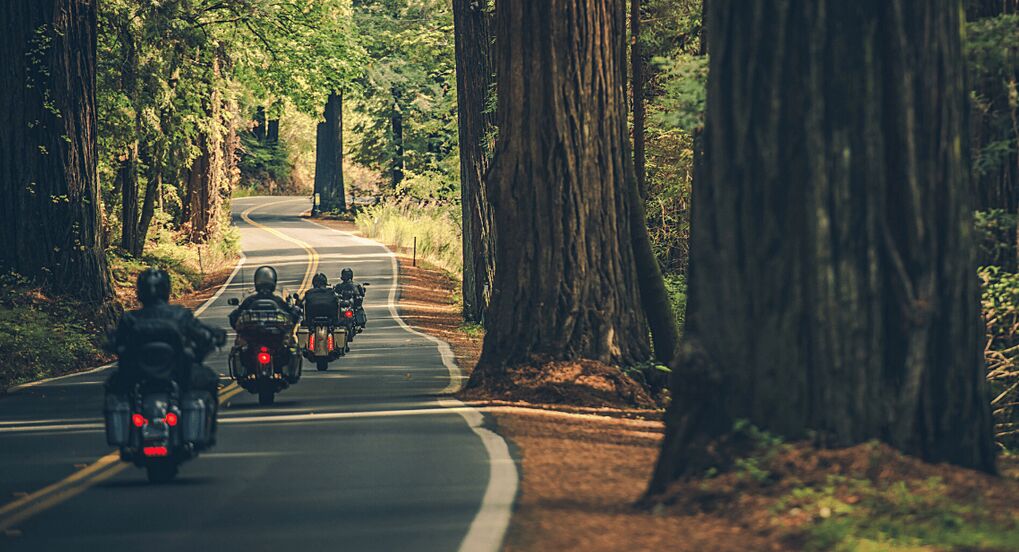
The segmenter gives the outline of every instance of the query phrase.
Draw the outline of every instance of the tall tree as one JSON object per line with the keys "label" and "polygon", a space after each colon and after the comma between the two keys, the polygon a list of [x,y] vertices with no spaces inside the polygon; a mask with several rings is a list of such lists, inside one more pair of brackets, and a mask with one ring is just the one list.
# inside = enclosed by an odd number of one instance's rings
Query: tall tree
{"label": "tall tree", "polygon": [[325,211],[345,212],[346,207],[343,173],[343,144],[342,93],[334,92],[329,95],[324,112],[324,121],[318,124],[316,139],[315,192],[320,194],[320,208]]}
{"label": "tall tree", "polygon": [[4,30],[0,42],[0,53],[5,61],[0,69],[0,112],[6,121],[0,128],[0,238],[5,245],[0,255],[2,267],[46,283],[51,289],[101,304],[113,297],[107,267],[100,244],[95,92],[97,14],[95,2],[83,0],[7,0],[0,8],[0,24]]}
{"label": "tall tree", "polygon": [[644,77],[645,69],[640,36],[641,30],[641,0],[631,0],[630,9],[631,47],[631,62],[633,130],[633,151],[635,175],[639,191],[642,198],[646,196],[646,177],[645,116],[646,112],[645,99],[645,81]]}
{"label": "tall tree", "polygon": [[394,190],[398,188],[404,178],[405,161],[404,158],[404,130],[403,109],[400,102],[401,94],[399,89],[394,85],[392,88],[392,105],[390,113],[392,147],[393,149],[390,173],[391,179],[391,186]]}
{"label": "tall tree", "polygon": [[[225,189],[224,152],[224,138],[221,131],[222,94],[218,86],[213,85],[209,87],[209,96],[205,100],[207,122],[200,131],[197,145],[199,153],[192,163],[188,173],[188,182],[186,194],[186,211],[189,240],[194,243],[204,243],[215,233]],[[218,55],[213,55],[211,62],[213,83],[220,78],[220,63]]]}
{"label": "tall tree", "polygon": [[495,80],[494,39],[491,4],[488,0],[453,0],[455,39],[460,162],[463,251],[463,313],[465,321],[481,323],[490,300],[495,268],[495,236],[485,177],[490,164],[496,131],[494,111],[489,106]]}
{"label": "tall tree", "polygon": [[791,439],[813,437],[820,445],[843,446],[877,438],[924,458],[993,471],[995,466],[988,397],[985,390],[977,284],[972,254],[966,95],[961,44],[961,6],[959,0],[795,3],[767,0],[749,10],[728,2],[709,2],[706,24],[711,55],[703,159],[695,181],[687,324],[680,356],[673,370],[673,400],[667,414],[666,437],[650,491],[661,491],[673,480],[718,465],[708,444],[729,432],[738,418]]}
{"label": "tall tree", "polygon": [[638,308],[637,274],[630,221],[635,197],[627,124],[625,92],[625,3],[611,0],[498,1],[496,7],[498,114],[499,134],[489,183],[499,244],[493,297],[486,323],[487,332],[480,362],[471,377],[471,387],[501,378],[508,366],[559,359],[589,359],[611,364],[634,364],[650,357],[646,323]]}

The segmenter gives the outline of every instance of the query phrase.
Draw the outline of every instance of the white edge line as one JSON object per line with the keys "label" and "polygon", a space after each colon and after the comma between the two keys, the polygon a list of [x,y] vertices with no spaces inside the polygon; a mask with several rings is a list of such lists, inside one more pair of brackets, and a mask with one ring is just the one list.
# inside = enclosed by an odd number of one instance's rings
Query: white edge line
{"label": "white edge line", "polygon": [[[519,479],[516,465],[509,451],[509,446],[502,436],[484,427],[484,416],[476,409],[466,405],[458,399],[439,399],[438,403],[460,414],[472,430],[481,440],[489,457],[490,475],[481,505],[459,547],[459,552],[497,551],[501,549],[508,528],[517,491]],[[396,296],[399,280],[399,270],[396,255],[383,244],[308,220],[302,219],[309,223],[343,235],[377,245],[386,251],[391,260],[392,274],[392,283],[388,299],[388,307],[391,315],[404,330],[424,338],[436,344],[443,363],[449,372],[450,382],[442,392],[455,392],[459,390],[464,376],[455,361],[455,357],[448,343],[433,336],[421,332],[407,325],[399,315],[396,304]]]}
{"label": "white edge line", "polygon": [[[115,361],[95,368],[54,377],[42,379],[10,387],[6,390],[6,394],[11,394],[29,388],[68,378],[81,376],[100,372],[116,365]],[[225,282],[221,285],[215,294],[194,311],[194,315],[197,317],[210,307],[225,291],[231,284],[233,280],[241,269],[246,260],[245,256],[242,251],[240,256],[232,272]]]}

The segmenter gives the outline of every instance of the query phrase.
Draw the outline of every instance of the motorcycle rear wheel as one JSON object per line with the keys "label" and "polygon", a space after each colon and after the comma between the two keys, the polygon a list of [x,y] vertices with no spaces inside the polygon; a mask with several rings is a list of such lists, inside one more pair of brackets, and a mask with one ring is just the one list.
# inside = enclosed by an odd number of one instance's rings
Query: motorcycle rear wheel
{"label": "motorcycle rear wheel", "polygon": [[318,371],[327,371],[329,367],[329,365],[328,361],[322,360],[317,360],[316,362],[316,366]]}
{"label": "motorcycle rear wheel", "polygon": [[164,484],[174,479],[178,472],[178,467],[176,463],[170,460],[158,461],[149,462],[146,467],[148,481],[153,484]]}
{"label": "motorcycle rear wheel", "polygon": [[274,404],[275,394],[274,390],[268,389],[264,389],[259,391],[258,395],[259,397],[259,404],[262,406],[270,406]]}

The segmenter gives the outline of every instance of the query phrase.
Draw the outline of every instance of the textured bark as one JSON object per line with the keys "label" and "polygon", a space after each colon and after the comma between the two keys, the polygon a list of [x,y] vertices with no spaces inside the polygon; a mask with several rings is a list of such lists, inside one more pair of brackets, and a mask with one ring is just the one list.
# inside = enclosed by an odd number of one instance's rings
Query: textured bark
{"label": "textured bark", "polygon": [[0,4],[0,52],[4,61],[0,66],[0,239],[6,246],[0,250],[0,266],[41,282],[54,291],[67,293],[83,300],[106,304],[113,295],[103,251],[100,246],[100,228],[95,101],[96,3],[82,0],[8,0]]}
{"label": "textured bark", "polygon": [[[201,132],[198,141],[200,154],[193,162],[189,172],[187,200],[188,233],[190,241],[194,243],[205,243],[215,232],[223,197],[224,185],[224,155],[223,138],[219,130],[214,127]],[[208,102],[207,111],[210,120],[218,122],[221,116],[222,102],[220,91],[214,85]],[[214,60],[213,65],[214,79],[219,77],[218,61]]]}
{"label": "textured bark", "polygon": [[330,93],[324,112],[325,121],[318,124],[316,139],[317,143],[315,177],[315,191],[320,194],[320,208],[324,211],[345,212],[346,208],[343,172],[342,93]]}
{"label": "textured bark", "polygon": [[631,41],[632,110],[633,114],[633,149],[634,171],[641,199],[647,196],[646,182],[645,114],[646,112],[645,99],[644,61],[640,42],[641,22],[641,0],[631,0],[630,13]]}
{"label": "textured bark", "polygon": [[267,122],[265,108],[261,106],[257,106],[254,118],[255,125],[252,129],[252,133],[259,142],[265,142],[267,135]]}
{"label": "textured bark", "polygon": [[854,3],[831,0],[807,3],[771,0],[756,3],[753,10],[725,2],[711,2],[708,11],[710,70],[703,158],[694,189],[689,299],[683,345],[673,373],[673,401],[667,413],[666,438],[650,491],[662,491],[671,480],[706,469],[706,442],[730,430],[738,418],[793,440],[813,436],[819,445],[844,446],[878,438],[919,457],[991,471],[995,469],[989,402],[985,387],[978,291],[971,241],[972,225],[968,185],[967,92],[964,85],[959,1],[945,0]]}
{"label": "textured bark", "polygon": [[488,0],[453,0],[455,36],[462,212],[463,261],[463,316],[466,321],[482,323],[490,301],[495,269],[495,237],[486,179],[494,148],[495,114],[488,106],[495,81],[494,34],[493,15]]}
{"label": "textured bark", "polygon": [[488,313],[482,357],[469,382],[472,387],[503,377],[507,366],[552,360],[586,359],[627,366],[650,358],[646,323],[636,305],[639,301],[630,220],[634,207],[625,91],[625,2],[606,0],[499,1],[496,6],[499,134],[489,183],[499,244],[493,299]]}

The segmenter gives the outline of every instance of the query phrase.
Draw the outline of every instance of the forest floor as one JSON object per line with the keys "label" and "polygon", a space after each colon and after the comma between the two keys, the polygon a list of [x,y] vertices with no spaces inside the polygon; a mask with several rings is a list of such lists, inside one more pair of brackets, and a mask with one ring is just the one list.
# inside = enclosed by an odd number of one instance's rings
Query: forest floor
{"label": "forest floor", "polygon": [[[504,549],[511,551],[582,550],[588,552],[624,550],[724,551],[851,550],[933,551],[938,550],[1019,550],[1019,459],[1012,455],[999,459],[1000,478],[946,465],[929,465],[874,442],[845,449],[821,451],[803,443],[786,443],[761,432],[752,433],[757,446],[730,471],[678,483],[650,506],[638,506],[651,475],[663,437],[662,412],[637,393],[628,404],[616,391],[631,388],[625,384],[604,395],[606,382],[600,373],[586,379],[584,366],[561,365],[539,382],[524,369],[518,381],[529,387],[522,394],[462,392],[459,398],[492,416],[498,432],[513,443],[521,470],[520,490]],[[483,330],[461,323],[458,279],[444,271],[420,262],[413,267],[407,251],[397,250],[400,270],[400,315],[409,325],[449,342],[462,369],[469,374],[480,356]],[[323,221],[330,226],[357,234],[357,227],[346,221]],[[564,383],[570,378],[586,383],[586,390]]]}

